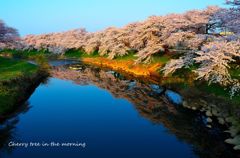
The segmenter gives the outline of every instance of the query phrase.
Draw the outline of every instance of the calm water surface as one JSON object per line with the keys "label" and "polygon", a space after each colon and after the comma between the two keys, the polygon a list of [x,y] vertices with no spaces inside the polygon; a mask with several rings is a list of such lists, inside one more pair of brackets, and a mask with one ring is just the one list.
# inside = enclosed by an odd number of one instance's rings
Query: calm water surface
{"label": "calm water surface", "polygon": [[[201,116],[169,102],[166,96],[162,95],[163,89],[157,85],[149,84],[133,79],[126,78],[115,72],[92,68],[82,65],[77,65],[74,69],[70,66],[66,67],[58,67],[52,71],[52,76],[47,83],[40,85],[35,91],[25,105],[21,113],[9,120],[0,128],[1,136],[1,157],[6,158],[31,158],[35,157],[48,158],[65,158],[69,157],[73,158],[77,157],[88,158],[100,157],[109,158],[137,157],[151,158],[155,157],[172,158],[194,158],[203,157],[217,158],[229,156],[232,157],[230,149],[222,141],[218,129],[209,129],[205,127],[204,122]],[[57,142],[62,143],[66,142],[73,143],[86,143],[85,148],[81,147],[8,147],[10,141],[19,143],[30,142],[35,142],[46,143]]]}

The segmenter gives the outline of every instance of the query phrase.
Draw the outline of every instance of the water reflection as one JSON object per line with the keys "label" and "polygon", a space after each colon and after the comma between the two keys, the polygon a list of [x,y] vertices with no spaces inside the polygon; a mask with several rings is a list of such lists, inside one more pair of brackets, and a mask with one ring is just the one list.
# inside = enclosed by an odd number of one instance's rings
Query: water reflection
{"label": "water reflection", "polygon": [[[163,125],[167,128],[169,133],[174,134],[178,139],[186,142],[192,145],[193,150],[198,157],[207,158],[235,157],[237,153],[233,151],[231,147],[224,143],[225,133],[221,132],[222,131],[218,125],[213,123],[213,128],[210,129],[206,127],[206,118],[199,112],[193,112],[173,103],[181,102],[181,97],[176,93],[158,85],[146,83],[139,80],[132,79],[131,77],[123,76],[117,72],[101,69],[80,64],[68,66],[56,67],[51,72],[53,77],[65,80],[70,80],[79,85],[87,85],[92,84],[108,91],[116,98],[123,98],[132,103],[141,116],[146,118],[153,123]],[[178,100],[170,101],[168,98],[172,96]]]}
{"label": "water reflection", "polygon": [[6,154],[9,155],[14,149],[13,147],[9,147],[8,144],[9,142],[13,140],[17,140],[18,139],[15,132],[16,132],[16,128],[20,120],[19,119],[19,115],[22,114],[26,113],[31,107],[28,102],[26,102],[17,108],[14,112],[3,119],[0,120],[0,150],[0,158],[2,154]]}
{"label": "water reflection", "polygon": [[[61,66],[58,63],[51,71],[52,77],[64,80],[69,80],[75,83],[71,85],[67,84],[69,89],[76,88],[75,91],[68,92],[78,92],[85,85],[94,85],[107,91],[112,94],[115,98],[122,98],[129,101],[133,105],[135,110],[140,114],[141,118],[145,118],[154,125],[162,125],[166,128],[167,132],[177,137],[179,141],[187,144],[192,147],[193,155],[187,153],[184,155],[205,158],[220,158],[237,157],[237,153],[232,150],[232,147],[224,143],[225,135],[217,124],[213,124],[211,129],[206,127],[206,118],[199,112],[193,112],[178,105],[182,100],[181,96],[173,91],[159,85],[145,82],[116,72],[80,64]],[[88,106],[84,107],[84,99],[80,97],[78,103],[74,102],[78,95],[65,96],[67,104],[60,102],[65,100],[58,100],[51,97],[59,97],[63,96],[59,90],[62,83],[58,84],[55,82],[50,88],[42,86],[33,100],[35,107],[31,111],[32,113],[24,118],[19,115],[28,111],[31,106],[27,103],[22,106],[13,114],[1,122],[0,127],[0,142],[1,154],[9,156],[13,152],[13,157],[17,157],[22,154],[26,154],[20,149],[9,148],[7,145],[11,140],[22,142],[18,139],[32,140],[36,133],[39,139],[49,140],[53,137],[60,140],[66,137],[73,139],[79,138],[81,140],[86,136],[90,144],[98,144],[100,139],[109,141],[116,140],[120,142],[116,137],[112,138],[108,138],[110,132],[113,136],[120,136],[121,129],[125,123],[123,119],[122,126],[113,120],[108,122],[106,119],[112,119],[111,112],[113,106],[107,106],[104,108],[112,108],[106,113],[102,112],[95,116],[95,119],[103,118],[103,121],[92,119],[92,108],[97,108],[97,111],[102,109],[98,106]],[[131,129],[127,132],[131,134],[125,134],[127,138],[119,138],[127,141],[132,136],[134,141],[138,141],[139,137],[135,135],[141,136],[142,131],[146,140],[157,140],[146,148],[146,150],[160,150],[165,147],[155,145],[164,145],[164,143],[172,143],[166,135],[161,133],[154,135],[154,131],[148,132],[143,132],[141,126],[139,127],[132,125],[138,129]],[[37,149],[30,152],[53,154],[60,151],[52,148],[50,149]],[[99,150],[104,150],[105,147],[98,147],[99,149],[88,148],[86,154],[98,154]],[[16,134],[19,122],[24,122],[21,127],[22,138],[19,138]],[[132,151],[132,149],[139,147],[136,142],[129,145],[136,145],[131,149],[127,143],[126,145],[131,151],[126,151],[132,155],[140,151]],[[66,155],[71,152],[75,152],[79,157],[79,151],[70,150],[67,154],[62,148],[59,157]],[[162,136],[166,137],[166,142],[159,143],[155,136]],[[167,148],[166,153],[182,148],[181,147],[172,145],[172,149]],[[104,138],[97,138],[96,132],[104,126],[104,130],[98,133]],[[113,158],[117,149],[108,147],[114,150],[110,154]],[[126,117],[130,117],[122,113],[118,118]],[[41,102],[45,96],[49,100]],[[73,105],[69,106],[69,99],[71,99]],[[83,108],[75,106],[80,103]],[[26,132],[26,128],[34,128]],[[145,135],[152,132],[154,136],[150,135]],[[56,115],[60,114],[62,116],[52,116],[52,114]],[[112,126],[116,128],[116,134],[112,127]],[[73,134],[69,136],[69,129]],[[109,115],[105,117],[99,114]],[[78,87],[74,84],[83,85]],[[161,151],[155,152],[150,153],[161,153]],[[113,115],[120,111],[115,111]],[[139,154],[139,158],[144,156]],[[91,104],[96,104],[96,101]],[[48,117],[41,117],[45,115]],[[39,124],[34,124],[36,122]]]}
{"label": "water reflection", "polygon": [[[14,147],[10,147],[9,148],[8,143],[13,140],[18,141],[18,137],[15,132],[19,122],[20,122],[20,115],[27,113],[31,108],[31,107],[28,101],[27,101],[32,94],[33,94],[36,89],[41,83],[43,84],[47,84],[48,80],[49,79],[45,76],[40,77],[37,81],[33,82],[31,86],[26,89],[29,91],[20,91],[17,93],[21,93],[22,97],[20,100],[22,100],[15,106],[13,107],[16,109],[11,110],[11,113],[6,113],[5,115],[1,115],[0,118],[0,157],[2,157],[4,155],[9,155],[13,150],[14,152]],[[20,98],[15,98],[18,99]]]}

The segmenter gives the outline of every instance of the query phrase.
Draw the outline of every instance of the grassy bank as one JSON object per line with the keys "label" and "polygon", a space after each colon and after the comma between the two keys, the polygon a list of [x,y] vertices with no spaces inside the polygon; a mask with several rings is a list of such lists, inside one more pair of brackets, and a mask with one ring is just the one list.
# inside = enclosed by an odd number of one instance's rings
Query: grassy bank
{"label": "grassy bank", "polygon": [[43,77],[47,75],[47,73],[44,73],[38,66],[34,65],[22,60],[11,59],[5,58],[0,57],[0,113],[1,119],[5,115],[12,111],[14,111],[16,104],[20,104],[26,100],[30,95],[30,93],[35,86],[40,83],[40,81]]}
{"label": "grassy bank", "polygon": [[63,58],[74,59],[89,58],[91,58],[100,57],[99,53],[96,51],[92,52],[94,53],[88,54],[80,50],[71,49],[67,51],[62,55]]}
{"label": "grassy bank", "polygon": [[52,53],[46,50],[34,50],[36,49],[28,50],[14,50],[4,49],[6,50],[1,50],[0,52],[0,56],[5,57],[12,58],[27,59],[34,60],[40,56],[40,57],[43,56],[47,58],[54,58],[52,59],[58,58],[58,55]]}
{"label": "grassy bank", "polygon": [[37,69],[37,66],[32,64],[27,63],[26,61],[10,59],[8,58],[4,58],[0,57],[0,82],[5,81],[11,80],[17,78],[21,76],[30,76],[35,73],[36,73]]}

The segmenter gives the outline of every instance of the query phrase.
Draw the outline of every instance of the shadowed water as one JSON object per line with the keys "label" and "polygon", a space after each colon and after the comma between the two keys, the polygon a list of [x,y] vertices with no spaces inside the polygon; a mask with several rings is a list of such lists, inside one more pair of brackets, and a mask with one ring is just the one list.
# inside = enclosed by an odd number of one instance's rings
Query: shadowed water
{"label": "shadowed water", "polygon": [[[155,84],[148,83],[110,71],[79,64],[75,65],[59,66],[54,68],[51,73],[52,75],[47,84],[43,84],[39,86],[25,105],[25,110],[20,111],[19,114],[2,124],[0,130],[0,136],[1,157],[19,158],[20,157],[28,158],[37,157],[53,158],[78,157],[88,158],[97,157],[111,158],[136,157],[158,157],[177,158],[181,157],[188,158],[217,158],[236,157],[236,153],[232,151],[230,146],[226,145],[223,141],[224,134],[217,125],[210,129],[206,127],[205,118],[199,113],[188,110],[179,105],[182,101],[182,97],[177,93]],[[86,147],[26,147],[8,147],[10,141],[19,142],[32,142],[49,143],[54,142],[86,143]]]}

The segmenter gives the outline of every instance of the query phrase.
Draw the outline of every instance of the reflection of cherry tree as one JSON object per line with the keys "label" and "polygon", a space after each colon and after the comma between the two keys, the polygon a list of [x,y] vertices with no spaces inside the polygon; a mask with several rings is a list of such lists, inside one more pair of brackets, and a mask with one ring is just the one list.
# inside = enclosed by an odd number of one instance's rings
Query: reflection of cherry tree
{"label": "reflection of cherry tree", "polygon": [[137,82],[139,81],[122,80],[118,79],[113,73],[108,73],[103,70],[96,70],[90,68],[86,68],[79,73],[78,71],[60,68],[55,68],[51,73],[53,77],[56,77],[62,79],[71,80],[80,85],[93,84],[99,87],[107,90],[113,94],[116,98],[124,98],[128,100],[132,103],[137,106],[145,106],[149,108],[150,109],[154,108],[155,106],[159,106],[159,107],[163,106],[168,108],[168,110],[175,113],[176,111],[175,106],[172,104],[164,97],[163,96],[159,97],[157,93],[149,86],[143,83]]}
{"label": "reflection of cherry tree", "polygon": [[[153,86],[153,85],[130,79],[122,77],[117,73],[110,71],[106,71],[99,69],[89,67],[79,66],[78,65],[79,71],[73,70],[67,68],[61,67],[54,68],[51,73],[53,77],[55,77],[66,80],[73,80],[76,84],[85,85],[92,84],[104,89],[110,92],[114,97],[119,98],[123,98],[127,100],[132,103],[141,116],[149,120],[153,123],[157,124],[161,124],[168,128],[168,131],[173,134],[179,139],[187,142],[193,144],[193,150],[197,153],[205,153],[205,151],[210,152],[213,158],[218,158],[220,154],[223,157],[233,155],[228,147],[223,141],[218,141],[222,139],[222,135],[216,132],[212,132],[207,129],[204,124],[201,117],[197,114],[191,111],[186,110],[181,107],[177,107],[173,105],[160,93],[156,91],[156,88],[161,91],[161,87]],[[216,138],[218,139],[212,139],[212,137]],[[187,94],[191,94],[188,91]]]}
{"label": "reflection of cherry tree", "polygon": [[[104,89],[106,89],[112,93],[115,97],[120,98],[125,98],[127,99],[135,105],[144,105],[149,107],[153,107],[155,105],[159,104],[159,99],[160,98],[156,97],[149,95],[154,93],[153,89],[149,86],[146,85],[146,84],[135,81],[125,80],[118,79],[117,75],[113,75],[115,74],[110,72],[105,72],[104,70],[100,70],[88,68],[85,69],[80,72],[73,70],[68,70],[60,68],[57,68],[52,71],[52,76],[63,79],[71,80],[78,84],[84,85],[85,84],[93,84]],[[170,106],[175,107],[165,100],[162,100],[162,103],[167,104]]]}

